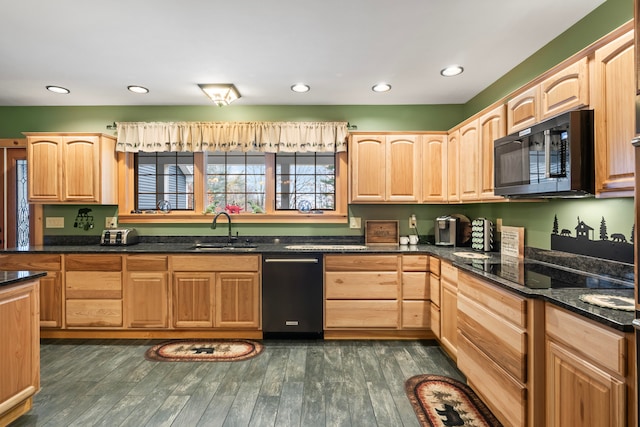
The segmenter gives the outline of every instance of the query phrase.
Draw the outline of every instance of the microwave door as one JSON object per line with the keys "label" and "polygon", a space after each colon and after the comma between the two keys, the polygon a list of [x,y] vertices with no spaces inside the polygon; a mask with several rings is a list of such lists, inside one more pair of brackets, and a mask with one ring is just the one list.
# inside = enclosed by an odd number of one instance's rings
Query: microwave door
{"label": "microwave door", "polygon": [[528,144],[528,138],[514,139],[495,146],[495,172],[496,187],[501,189],[508,188],[515,188],[529,185],[529,167]]}

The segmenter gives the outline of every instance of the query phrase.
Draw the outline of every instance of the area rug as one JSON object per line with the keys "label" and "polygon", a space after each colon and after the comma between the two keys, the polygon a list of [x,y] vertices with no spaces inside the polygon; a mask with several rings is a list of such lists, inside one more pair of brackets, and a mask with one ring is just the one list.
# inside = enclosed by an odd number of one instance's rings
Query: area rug
{"label": "area rug", "polygon": [[488,427],[501,427],[501,424],[473,391],[467,385],[448,377],[436,375],[418,375],[407,380],[405,384],[406,393],[422,426],[439,427],[461,426]]}
{"label": "area rug", "polygon": [[188,362],[201,361],[222,361],[222,362],[246,360],[256,356],[263,351],[263,345],[258,342],[250,340],[229,340],[218,339],[214,340],[176,340],[163,343],[154,346],[147,350],[145,356],[148,360],[159,361],[184,361]]}

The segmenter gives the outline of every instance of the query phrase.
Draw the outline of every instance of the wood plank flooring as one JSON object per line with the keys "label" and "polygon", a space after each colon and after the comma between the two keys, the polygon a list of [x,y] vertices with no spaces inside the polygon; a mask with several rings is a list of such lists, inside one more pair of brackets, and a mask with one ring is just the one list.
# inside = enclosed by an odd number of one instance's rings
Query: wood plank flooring
{"label": "wood plank flooring", "polygon": [[264,340],[265,351],[251,360],[236,362],[154,362],[145,360],[144,354],[148,347],[160,341],[132,340],[43,340],[41,348],[41,391],[35,396],[33,409],[10,426],[153,426],[306,426],[419,426],[417,419],[404,391],[404,381],[414,375],[427,373],[447,375],[464,381],[464,377],[435,341],[333,341],[311,340]]}

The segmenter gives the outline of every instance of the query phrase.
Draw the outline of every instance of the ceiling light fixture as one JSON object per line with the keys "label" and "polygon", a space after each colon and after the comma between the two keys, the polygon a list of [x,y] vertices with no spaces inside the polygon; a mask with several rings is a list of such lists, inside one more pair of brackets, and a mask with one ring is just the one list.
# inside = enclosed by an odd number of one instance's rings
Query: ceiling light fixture
{"label": "ceiling light fixture", "polygon": [[149,92],[149,89],[146,88],[141,86],[135,85],[130,85],[126,88],[130,91],[134,93],[141,94],[145,94]]}
{"label": "ceiling light fixture", "polygon": [[291,86],[291,90],[298,93],[304,93],[309,91],[310,90],[310,86],[303,83],[298,83]]}
{"label": "ceiling light fixture", "polygon": [[70,92],[70,90],[63,87],[50,85],[45,87],[47,88],[46,89],[52,92],[60,94],[69,94]]}
{"label": "ceiling light fixture", "polygon": [[230,104],[241,96],[236,88],[233,84],[197,84],[210,99],[219,106],[229,105]]}
{"label": "ceiling light fixture", "polygon": [[391,85],[386,83],[378,83],[372,87],[372,90],[375,92],[386,92],[390,90],[391,90]]}
{"label": "ceiling light fixture", "polygon": [[450,77],[455,76],[461,74],[464,70],[465,69],[461,66],[457,65],[453,65],[445,68],[440,71],[440,74],[445,77]]}

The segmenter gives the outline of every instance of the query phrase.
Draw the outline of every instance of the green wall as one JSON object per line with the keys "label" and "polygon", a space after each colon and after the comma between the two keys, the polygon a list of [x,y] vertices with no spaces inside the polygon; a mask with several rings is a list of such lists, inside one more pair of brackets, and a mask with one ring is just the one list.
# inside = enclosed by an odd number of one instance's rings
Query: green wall
{"label": "green wall", "polygon": [[[425,131],[446,130],[511,92],[626,22],[633,18],[633,0],[608,0],[564,33],[463,105],[412,105],[378,106],[349,105],[327,106],[250,106],[234,105],[223,108],[212,106],[112,106],[78,107],[0,107],[0,138],[17,138],[27,131],[77,131],[114,133],[105,127],[117,121],[174,121],[181,120],[234,121],[257,120],[272,121],[301,120],[346,121],[357,126],[357,131]],[[548,249],[553,218],[556,214],[561,228],[573,228],[577,216],[597,230],[603,216],[607,221],[609,233],[619,232],[629,236],[633,222],[633,198],[604,200],[596,199],[572,200],[555,200],[530,203],[503,203],[456,205],[350,205],[350,215],[368,219],[399,219],[401,234],[408,234],[408,216],[413,213],[417,214],[419,234],[433,234],[433,218],[446,213],[462,213],[472,218],[483,216],[491,219],[502,218],[505,225],[524,226],[526,230],[525,239],[528,246]],[[238,224],[233,227],[242,235],[362,235],[362,230],[352,230],[345,224],[314,225],[302,224]],[[45,229],[45,235],[70,235],[99,234],[104,226],[104,217],[117,214],[116,206],[91,206],[95,219],[95,228],[87,231],[72,226],[79,206],[45,206],[45,216],[64,216],[66,224],[64,229]],[[133,224],[145,235],[223,235],[227,230],[211,230],[207,224],[153,225]]]}

